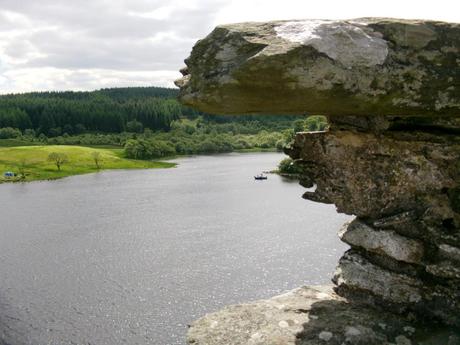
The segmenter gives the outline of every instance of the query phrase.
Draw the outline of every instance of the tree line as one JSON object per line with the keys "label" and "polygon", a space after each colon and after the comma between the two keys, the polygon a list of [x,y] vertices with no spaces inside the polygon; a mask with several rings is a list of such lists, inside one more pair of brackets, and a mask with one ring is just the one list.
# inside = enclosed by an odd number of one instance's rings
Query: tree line
{"label": "tree line", "polygon": [[0,96],[0,128],[10,127],[22,130],[32,130],[37,134],[43,134],[50,137],[54,137],[66,133],[70,135],[92,132],[119,133],[125,131],[129,126],[130,122],[136,121],[142,124],[143,128],[149,128],[153,130],[169,130],[171,122],[183,116],[195,116],[196,112],[180,105],[175,98],[178,90],[165,88],[150,87],[148,88],[135,88],[107,89],[91,92],[52,92],[17,94],[6,95]]}
{"label": "tree line", "polygon": [[192,120],[201,117],[203,122],[218,125],[221,132],[229,132],[245,134],[253,134],[261,130],[274,131],[280,131],[290,127],[293,121],[305,118],[294,116],[247,115],[221,116],[207,114],[182,106],[177,100],[178,90],[170,88],[150,87],[134,87],[106,89],[89,92],[39,92],[20,94],[13,94],[0,96],[0,128],[11,128],[20,130],[23,134],[39,136],[56,137],[66,134],[71,136],[86,133],[116,133],[129,132],[142,133],[145,128],[155,131],[169,131],[173,122],[184,118]]}
{"label": "tree line", "polygon": [[179,90],[154,87],[129,88],[104,89],[91,92],[47,92],[5,95],[0,97],[0,139],[14,139],[14,141],[2,141],[0,145],[40,145],[45,144],[95,146],[105,145],[124,147],[126,157],[137,159],[150,159],[180,154],[213,153],[240,150],[281,149],[292,140],[296,132],[305,131],[321,131],[327,127],[327,119],[322,116],[300,116],[246,115],[222,116],[207,114],[182,106],[176,99]]}

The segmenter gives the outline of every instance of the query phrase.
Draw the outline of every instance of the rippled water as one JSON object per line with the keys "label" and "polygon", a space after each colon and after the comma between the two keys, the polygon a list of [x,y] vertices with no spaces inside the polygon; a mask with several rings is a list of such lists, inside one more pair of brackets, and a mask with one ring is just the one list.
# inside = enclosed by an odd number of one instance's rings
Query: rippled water
{"label": "rippled water", "polygon": [[337,238],[337,230],[348,217],[336,214],[334,207],[301,200],[303,187],[272,174],[267,181],[254,181],[253,174],[274,168],[283,155],[271,153],[259,154],[234,154],[178,159],[179,165],[176,169],[104,172],[47,182],[0,185],[0,339],[10,345],[75,344],[109,345],[128,344],[183,344],[188,323],[207,312],[214,311],[227,304],[264,298],[301,285],[328,283],[338,259],[346,247]]}

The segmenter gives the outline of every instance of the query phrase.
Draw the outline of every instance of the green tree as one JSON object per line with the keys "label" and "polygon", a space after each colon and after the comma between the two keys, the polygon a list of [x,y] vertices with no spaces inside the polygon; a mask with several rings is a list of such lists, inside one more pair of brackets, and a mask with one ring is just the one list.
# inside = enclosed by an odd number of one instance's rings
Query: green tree
{"label": "green tree", "polygon": [[283,151],[284,147],[285,147],[286,143],[283,139],[281,139],[276,142],[276,149],[279,151]]}
{"label": "green tree", "polygon": [[304,119],[301,119],[294,121],[293,125],[295,133],[304,131],[305,129],[305,121]]}
{"label": "green tree", "polygon": [[129,132],[136,133],[142,133],[143,131],[143,127],[142,123],[136,120],[132,120],[132,121],[127,122],[126,126],[126,130]]}
{"label": "green tree", "polygon": [[141,141],[133,139],[130,139],[126,141],[124,148],[125,153],[126,157],[136,159],[141,159],[145,158],[146,152],[146,147],[143,141]]}
{"label": "green tree", "polygon": [[77,125],[76,123],[74,130],[75,134],[80,134],[85,132],[86,130],[85,126],[83,124],[79,123]]}
{"label": "green tree", "polygon": [[66,163],[68,162],[68,158],[66,154],[62,153],[55,152],[51,152],[48,156],[48,161],[50,161],[54,163],[59,171],[61,170],[61,166]]}
{"label": "green tree", "polygon": [[303,169],[290,158],[285,158],[279,163],[278,168],[278,169],[280,173],[289,174],[301,174]]}
{"label": "green tree", "polygon": [[310,116],[305,120],[305,124],[308,131],[323,131],[327,129],[328,123],[327,119],[325,116],[313,115],[315,116]]}
{"label": "green tree", "polygon": [[218,147],[214,142],[209,139],[207,139],[205,140],[199,144],[198,149],[199,152],[204,153],[213,153],[218,152]]}
{"label": "green tree", "polygon": [[100,152],[99,151],[95,151],[91,153],[91,155],[95,164],[97,169],[99,170],[101,166],[100,166],[102,161],[102,157]]}
{"label": "green tree", "polygon": [[21,136],[21,132],[19,129],[8,127],[4,127],[6,128],[0,128],[0,139],[5,139],[16,138]]}
{"label": "green tree", "polygon": [[34,138],[36,135],[36,133],[34,129],[32,129],[28,128],[30,129],[25,129],[24,132],[24,136],[29,136],[27,137]]}
{"label": "green tree", "polygon": [[24,180],[26,177],[26,170],[29,166],[29,162],[24,158],[22,159],[21,159],[19,163],[18,168],[20,179]]}

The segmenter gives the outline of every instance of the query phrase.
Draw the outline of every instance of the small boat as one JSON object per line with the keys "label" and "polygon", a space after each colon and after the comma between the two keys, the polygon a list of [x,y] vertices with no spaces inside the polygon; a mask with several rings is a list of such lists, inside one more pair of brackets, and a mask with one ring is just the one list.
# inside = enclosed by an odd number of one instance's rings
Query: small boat
{"label": "small boat", "polygon": [[268,178],[269,177],[262,175],[264,174],[262,174],[254,176],[254,179],[257,180],[267,180]]}

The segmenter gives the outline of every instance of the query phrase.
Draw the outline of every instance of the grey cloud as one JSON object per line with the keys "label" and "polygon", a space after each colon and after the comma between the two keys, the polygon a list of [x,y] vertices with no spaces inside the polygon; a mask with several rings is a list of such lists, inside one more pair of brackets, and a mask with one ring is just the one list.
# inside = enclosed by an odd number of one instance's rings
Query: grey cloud
{"label": "grey cloud", "polygon": [[[171,38],[167,37],[157,42],[152,43],[150,39],[144,38],[134,40],[125,38],[117,39],[106,39],[102,40],[82,35],[72,36],[52,31],[45,31],[33,35],[30,39],[34,44],[35,49],[47,55],[31,59],[20,67],[39,67],[76,68],[98,68],[128,70],[141,70],[174,69],[181,64],[184,57],[187,53],[184,49],[188,47],[194,41],[185,41],[178,38]],[[13,49],[7,48],[6,53]]]}
{"label": "grey cloud", "polygon": [[27,40],[13,40],[13,41],[9,43],[6,47],[4,51],[5,54],[13,58],[16,58],[21,59],[25,57],[30,53],[33,51],[33,45]]}
{"label": "grey cloud", "polygon": [[[81,0],[75,1],[57,0],[0,0],[0,54],[8,60],[9,76],[14,76],[14,70],[30,69],[35,72],[42,68],[52,68],[73,71],[72,78],[66,78],[65,87],[71,82],[82,89],[85,82],[92,85],[97,84],[97,75],[82,74],[77,70],[108,70],[116,81],[116,72],[124,72],[177,70],[181,67],[193,44],[196,40],[209,32],[217,12],[225,4],[225,0],[196,0],[197,4],[194,8],[187,2],[172,2],[164,0]],[[168,18],[154,17],[149,14],[162,7],[172,7]],[[129,84],[126,75],[118,79]],[[15,35],[7,35],[6,31],[15,30]],[[22,19],[12,23],[14,15]],[[51,80],[49,84],[56,85]]]}
{"label": "grey cloud", "polygon": [[5,14],[0,12],[0,31],[4,31],[9,30],[13,27],[13,23],[12,22]]}

